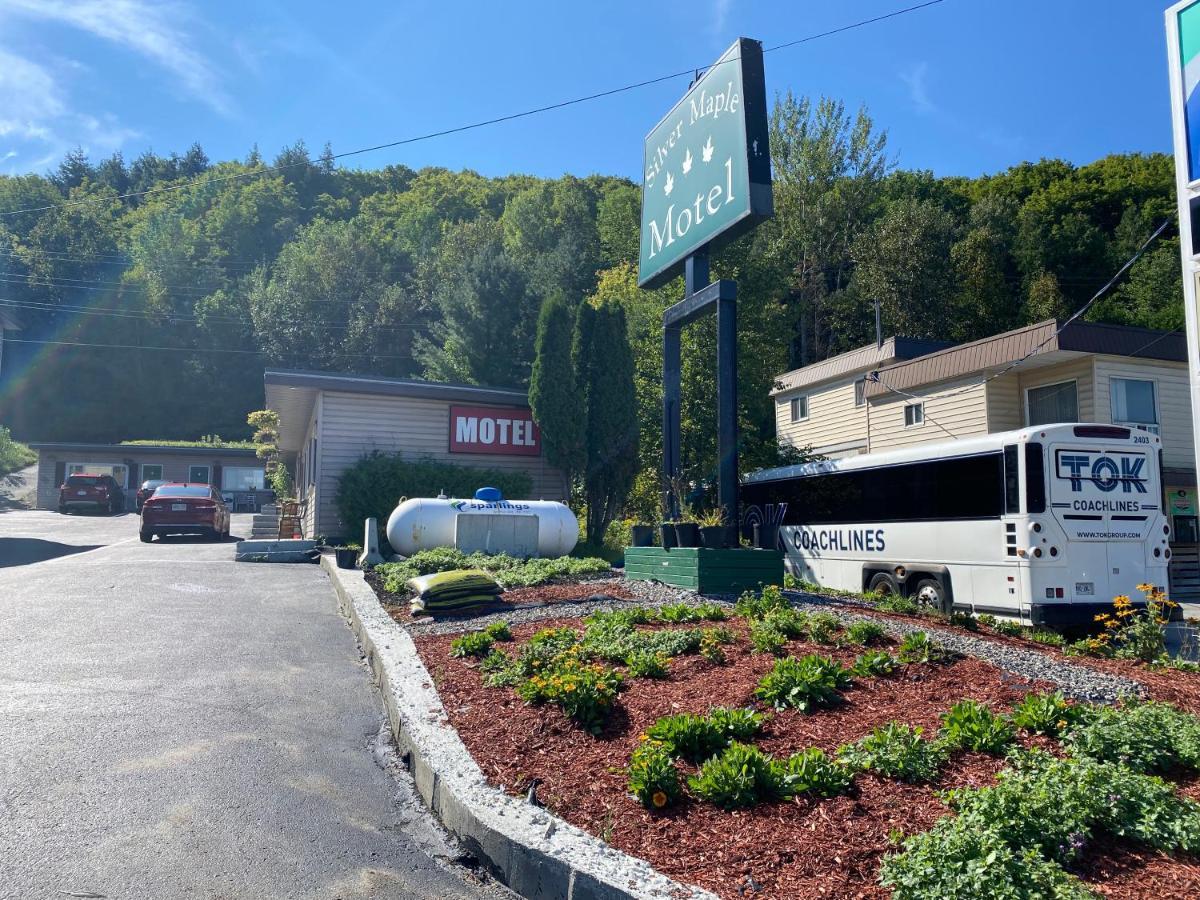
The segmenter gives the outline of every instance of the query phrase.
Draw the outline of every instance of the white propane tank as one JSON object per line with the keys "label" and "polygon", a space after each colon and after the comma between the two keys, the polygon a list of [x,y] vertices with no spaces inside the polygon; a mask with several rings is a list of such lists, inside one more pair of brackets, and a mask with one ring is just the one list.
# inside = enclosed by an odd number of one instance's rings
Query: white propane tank
{"label": "white propane tank", "polygon": [[552,557],[568,555],[574,548],[579,538],[578,520],[568,506],[554,501],[505,501],[496,489],[482,488],[473,499],[415,498],[402,501],[389,517],[386,530],[389,543],[401,555],[410,556],[420,551],[440,547],[455,547],[464,551],[506,552],[510,555]]}

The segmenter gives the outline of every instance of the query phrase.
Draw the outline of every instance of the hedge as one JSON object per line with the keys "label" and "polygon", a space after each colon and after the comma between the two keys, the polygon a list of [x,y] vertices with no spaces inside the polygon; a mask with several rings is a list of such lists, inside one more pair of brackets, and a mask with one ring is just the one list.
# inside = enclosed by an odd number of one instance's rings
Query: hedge
{"label": "hedge", "polygon": [[436,497],[441,491],[454,498],[471,498],[479,487],[488,486],[499,488],[505,498],[524,499],[532,495],[532,480],[528,474],[461,466],[428,459],[406,460],[399,453],[387,454],[377,451],[363,457],[340,476],[336,496],[336,504],[340,518],[352,534],[357,534],[366,518],[375,517],[379,523],[381,541],[385,539],[384,530],[388,518],[402,497]]}

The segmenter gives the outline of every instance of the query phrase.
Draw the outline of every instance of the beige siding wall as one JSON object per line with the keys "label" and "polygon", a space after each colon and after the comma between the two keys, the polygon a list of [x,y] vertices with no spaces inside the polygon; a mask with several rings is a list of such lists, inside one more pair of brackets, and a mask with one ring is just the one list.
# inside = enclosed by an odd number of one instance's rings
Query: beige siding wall
{"label": "beige siding wall", "polygon": [[1128,378],[1154,381],[1158,419],[1162,441],[1164,466],[1192,469],[1195,465],[1188,374],[1186,364],[1161,361],[1144,361],[1123,357],[1097,356],[1095,360],[1096,383],[1095,398],[1096,421],[1107,422],[1112,421],[1111,378]]}
{"label": "beige siding wall", "polygon": [[913,392],[924,404],[925,419],[922,425],[906,427],[904,408],[917,400],[897,396],[872,401],[870,414],[871,436],[870,451],[874,453],[924,443],[940,442],[988,433],[988,408],[986,386],[980,383],[979,375],[968,378],[944,383]]}
{"label": "beige siding wall", "polygon": [[1014,430],[1024,427],[1024,417],[1019,377],[1016,373],[1009,373],[996,378],[986,384],[988,431],[992,433]]}
{"label": "beige siding wall", "polygon": [[[775,397],[775,407],[778,441],[797,448],[811,447],[816,451],[858,443],[867,444],[867,405],[855,406],[855,382],[861,375],[816,386],[805,390],[791,391]],[[808,418],[792,423],[790,415],[790,400],[799,396],[808,396]]]}
{"label": "beige siding wall", "polygon": [[1076,384],[1079,421],[1098,421],[1096,410],[1093,371],[1093,356],[1082,356],[1078,359],[1070,362],[1029,370],[1020,374],[1021,428],[1026,423],[1027,401],[1027,392],[1030,388],[1043,386],[1074,380]]}
{"label": "beige siding wall", "polygon": [[[449,403],[435,400],[327,392],[321,394],[321,412],[318,433],[319,483],[316,495],[314,524],[304,533],[331,535],[346,533],[336,511],[335,500],[338,477],[364,455],[376,450],[387,453],[399,452],[408,458],[426,457],[458,465],[529,473],[533,484],[533,499],[564,500],[565,483],[562,474],[539,457],[449,453]],[[362,523],[346,524],[356,534]]]}

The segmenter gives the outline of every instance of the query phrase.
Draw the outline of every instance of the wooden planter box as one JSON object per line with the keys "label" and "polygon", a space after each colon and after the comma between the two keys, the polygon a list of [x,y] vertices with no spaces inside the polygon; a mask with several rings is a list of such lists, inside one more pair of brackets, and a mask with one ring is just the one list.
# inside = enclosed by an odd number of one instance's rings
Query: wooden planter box
{"label": "wooden planter box", "polygon": [[782,585],[784,572],[783,551],[738,548],[721,550],[698,548],[627,547],[625,551],[625,573],[627,578],[635,580],[652,580],[705,593],[735,594],[769,584]]}

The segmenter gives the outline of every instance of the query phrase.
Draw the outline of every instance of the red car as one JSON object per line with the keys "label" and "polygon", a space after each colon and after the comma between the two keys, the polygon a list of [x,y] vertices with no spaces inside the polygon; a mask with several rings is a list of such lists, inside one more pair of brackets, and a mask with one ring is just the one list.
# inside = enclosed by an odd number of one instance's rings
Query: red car
{"label": "red car", "polygon": [[135,495],[135,500],[136,512],[140,513],[146,501],[154,492],[159,487],[167,483],[165,480],[147,480],[142,483]]}
{"label": "red car", "polygon": [[65,514],[73,510],[86,508],[115,514],[124,510],[125,497],[122,489],[111,475],[76,473],[68,476],[65,482],[60,486],[58,506],[59,512]]}
{"label": "red car", "polygon": [[149,543],[155,535],[182,534],[202,534],[213,540],[228,539],[230,532],[230,513],[219,492],[208,484],[180,483],[165,483],[157,488],[144,504],[141,513],[140,540]]}

